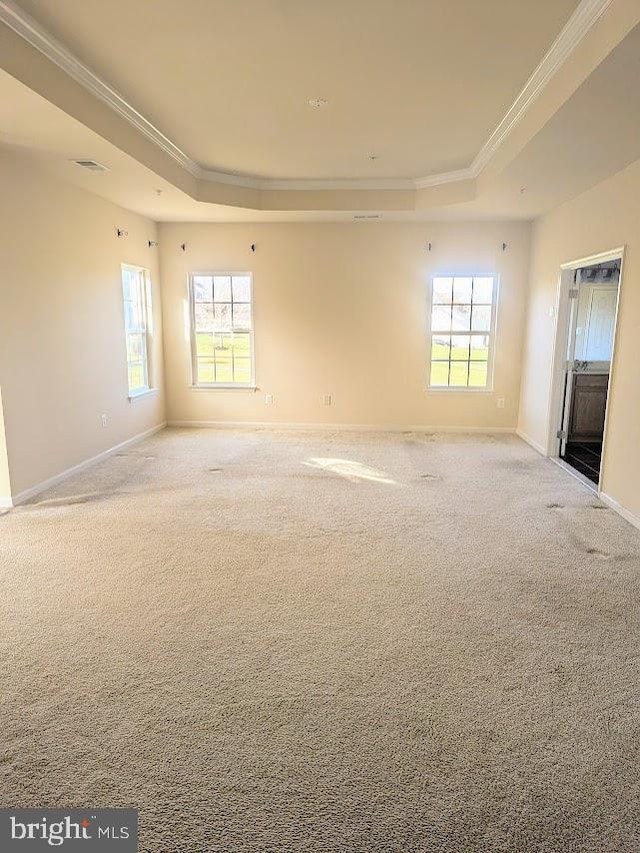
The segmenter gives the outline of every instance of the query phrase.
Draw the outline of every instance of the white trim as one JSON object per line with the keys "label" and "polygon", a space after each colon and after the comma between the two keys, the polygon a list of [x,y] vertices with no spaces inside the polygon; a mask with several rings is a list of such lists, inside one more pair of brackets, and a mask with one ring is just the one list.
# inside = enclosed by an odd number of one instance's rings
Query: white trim
{"label": "white trim", "polygon": [[550,81],[593,26],[614,0],[582,0],[505,115],[469,167],[412,179],[354,179],[330,180],[264,179],[256,176],[238,175],[205,169],[193,160],[114,89],[81,61],[66,47],[12,0],[0,0],[0,20],[86,89],[139,131],[197,179],[257,190],[410,190],[427,188],[477,178],[500,146],[520,121]]}
{"label": "white trim", "polygon": [[11,509],[14,505],[13,499],[10,497],[0,497],[0,509]]}
{"label": "white trim", "polygon": [[592,27],[608,8],[614,0],[581,0],[574,12],[505,115],[474,160],[470,168],[475,177],[480,174],[496,151],[524,116],[534,102],[570,55],[584,38]]}
{"label": "white trim", "polygon": [[640,530],[640,517],[636,516],[617,501],[605,493],[600,491],[599,496],[600,500],[620,515],[624,519],[636,528]]}
{"label": "white trim", "polygon": [[0,0],[0,22],[4,23],[56,65],[70,77],[90,92],[138,130],[148,139],[170,156],[194,176],[200,171],[200,167],[117,92],[80,60],[58,40],[12,0]]}
{"label": "white trim", "polygon": [[[612,351],[610,364],[607,402],[603,432],[603,442],[601,458],[600,477],[601,483],[605,465],[609,420],[609,411],[610,393],[616,369],[616,346],[619,334],[621,297],[624,277],[626,245],[608,250],[561,264],[557,289],[551,370],[548,393],[547,430],[547,456],[553,459],[559,458],[559,448],[556,432],[561,422],[562,389],[561,384],[564,373],[562,366],[566,359],[566,351],[569,333],[569,317],[565,316],[568,305],[571,282],[564,276],[566,272],[595,264],[616,260],[620,260],[620,266]],[[562,317],[564,322],[559,324]],[[561,343],[562,349],[558,351]]]}
{"label": "white trim", "polygon": [[136,393],[130,393],[128,397],[128,401],[132,403],[142,398],[153,396],[158,394],[160,389],[156,387],[150,387]]}
{"label": "white trim", "polygon": [[498,427],[423,425],[399,424],[393,425],[369,424],[326,423],[255,421],[208,421],[172,420],[167,422],[167,427],[194,428],[234,429],[248,429],[257,428],[278,430],[319,431],[336,430],[350,432],[422,432],[445,433],[496,434],[515,434],[515,427]]}
{"label": "white trim", "polygon": [[12,497],[10,506],[17,506],[29,500],[35,496],[93,465],[109,457],[115,453],[161,431],[167,426],[165,421],[153,427],[111,447],[88,459],[83,461]]}
{"label": "white trim", "polygon": [[188,389],[192,391],[226,391],[230,390],[237,391],[245,391],[254,392],[258,390],[258,386],[254,384],[224,383],[210,383],[212,384],[189,385]]}
{"label": "white trim", "polygon": [[597,264],[621,259],[623,257],[626,245],[622,245],[613,249],[600,252],[563,263],[560,267],[563,270],[575,270],[585,266],[591,266]]}
{"label": "white trim", "polygon": [[413,179],[413,186],[417,189],[423,189],[457,182],[476,178],[479,173],[475,171],[474,172],[473,166],[451,171]]}
{"label": "white trim", "polygon": [[544,447],[528,435],[518,428],[515,431],[517,436],[530,446],[541,455],[545,457],[547,456]]}

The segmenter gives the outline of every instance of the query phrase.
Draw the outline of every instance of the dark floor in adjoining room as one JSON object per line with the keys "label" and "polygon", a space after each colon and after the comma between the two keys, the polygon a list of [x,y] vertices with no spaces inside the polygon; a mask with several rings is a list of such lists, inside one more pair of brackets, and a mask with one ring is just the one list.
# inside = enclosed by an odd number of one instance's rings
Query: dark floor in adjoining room
{"label": "dark floor in adjoining room", "polygon": [[568,442],[564,457],[564,461],[597,485],[599,482],[602,450],[602,442],[589,443],[579,442]]}

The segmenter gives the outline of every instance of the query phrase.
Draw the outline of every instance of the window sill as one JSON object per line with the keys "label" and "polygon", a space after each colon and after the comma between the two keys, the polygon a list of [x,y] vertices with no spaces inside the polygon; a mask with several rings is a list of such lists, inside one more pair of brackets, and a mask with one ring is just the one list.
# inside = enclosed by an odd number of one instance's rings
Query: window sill
{"label": "window sill", "polygon": [[134,402],[142,398],[153,396],[159,393],[159,388],[149,388],[138,392],[131,393],[127,396],[130,403]]}
{"label": "window sill", "polygon": [[442,393],[449,394],[453,393],[474,394],[493,394],[495,390],[491,387],[486,388],[480,387],[466,387],[462,386],[458,387],[453,386],[451,387],[434,387],[436,386],[424,388],[426,393],[434,393],[438,394]]}
{"label": "window sill", "polygon": [[248,385],[232,384],[207,384],[193,385],[189,386],[190,390],[195,391],[210,391],[221,390],[226,391],[230,390],[237,391],[247,391],[254,392],[258,390],[257,385]]}

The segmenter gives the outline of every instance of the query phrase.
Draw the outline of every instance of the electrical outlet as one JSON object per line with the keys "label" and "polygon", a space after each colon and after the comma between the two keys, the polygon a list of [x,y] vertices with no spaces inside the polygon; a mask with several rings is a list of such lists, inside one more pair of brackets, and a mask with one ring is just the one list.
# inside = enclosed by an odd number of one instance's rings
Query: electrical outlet
{"label": "electrical outlet", "polygon": [[106,414],[102,414],[101,417],[101,423],[102,427],[106,427],[107,425],[107,416]]}
{"label": "electrical outlet", "polygon": [[332,395],[330,394],[325,394],[323,398],[323,404],[324,406],[328,406],[332,405]]}
{"label": "electrical outlet", "polygon": [[273,404],[274,400],[273,395],[271,394],[266,394],[265,397],[265,404],[269,405]]}
{"label": "electrical outlet", "polygon": [[498,398],[497,401],[497,406],[500,410],[505,408],[505,398]]}

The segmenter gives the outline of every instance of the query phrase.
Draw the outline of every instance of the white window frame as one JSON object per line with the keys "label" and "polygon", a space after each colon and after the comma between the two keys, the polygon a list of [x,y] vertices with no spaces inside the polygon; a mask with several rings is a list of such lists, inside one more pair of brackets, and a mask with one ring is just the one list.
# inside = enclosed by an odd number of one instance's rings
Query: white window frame
{"label": "white window frame", "polygon": [[[196,390],[213,390],[217,389],[238,390],[255,390],[256,386],[255,345],[254,299],[253,274],[247,271],[195,271],[188,274],[188,288],[190,329],[192,383],[191,387]],[[209,277],[244,277],[249,278],[250,286],[250,300],[251,326],[250,330],[242,330],[243,333],[249,332],[250,340],[250,350],[251,354],[250,363],[251,372],[249,381],[245,383],[231,382],[222,382],[204,383],[198,381],[198,362],[196,342],[195,313],[195,303],[193,279],[200,276]]]}
{"label": "white window frame", "polygon": [[[447,394],[456,393],[494,393],[494,364],[500,277],[496,272],[474,271],[472,272],[467,271],[459,272],[439,272],[432,275],[429,281],[427,324],[427,343],[428,347],[426,389],[430,393],[443,393]],[[432,334],[438,332],[432,329],[434,280],[440,278],[489,278],[493,278],[492,306],[489,332],[479,333],[489,336],[487,367],[487,384],[483,386],[447,386],[431,384],[432,350]],[[456,334],[465,335],[467,332],[450,332],[451,335]],[[472,335],[471,331],[467,334]]]}
{"label": "white window frame", "polygon": [[[128,398],[132,400],[155,391],[152,385],[152,364],[150,343],[153,332],[153,322],[152,299],[150,271],[146,268],[130,264],[121,264],[121,288],[123,303],[124,329],[125,335],[125,349],[127,372],[127,380]],[[141,274],[142,290],[140,294],[143,317],[143,327],[139,332],[128,328],[125,306],[123,272],[125,272]],[[143,361],[145,380],[144,386],[132,390],[129,384],[129,375],[128,334],[143,334],[144,356]]]}

